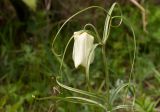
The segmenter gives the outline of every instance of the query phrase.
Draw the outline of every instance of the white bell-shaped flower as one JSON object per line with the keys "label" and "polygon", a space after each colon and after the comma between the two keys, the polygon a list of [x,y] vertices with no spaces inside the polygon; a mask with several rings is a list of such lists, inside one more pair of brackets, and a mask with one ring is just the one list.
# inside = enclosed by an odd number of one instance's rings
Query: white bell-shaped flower
{"label": "white bell-shaped flower", "polygon": [[72,59],[73,57],[74,64],[76,68],[80,65],[81,65],[86,68],[87,66],[88,61],[89,57],[89,55],[91,55],[91,59],[89,64],[91,64],[93,61],[94,57],[94,53],[91,54],[91,51],[94,45],[93,42],[94,44],[94,37],[86,32],[82,30],[83,31],[74,32],[74,43],[73,50],[73,54]]}

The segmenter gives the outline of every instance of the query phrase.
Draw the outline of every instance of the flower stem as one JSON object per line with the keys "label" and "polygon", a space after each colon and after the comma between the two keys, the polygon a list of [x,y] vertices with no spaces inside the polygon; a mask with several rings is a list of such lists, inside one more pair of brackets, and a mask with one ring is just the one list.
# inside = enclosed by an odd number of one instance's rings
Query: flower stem
{"label": "flower stem", "polygon": [[108,110],[110,108],[109,99],[110,98],[109,87],[110,82],[108,72],[107,61],[105,48],[105,44],[103,44],[102,47],[102,56],[104,64],[105,80],[106,84],[106,88],[107,94],[106,93],[107,98],[107,102],[108,108],[107,106]]}
{"label": "flower stem", "polygon": [[86,79],[88,91],[91,91],[91,87],[89,77],[89,72],[86,68],[85,73],[86,71]]}

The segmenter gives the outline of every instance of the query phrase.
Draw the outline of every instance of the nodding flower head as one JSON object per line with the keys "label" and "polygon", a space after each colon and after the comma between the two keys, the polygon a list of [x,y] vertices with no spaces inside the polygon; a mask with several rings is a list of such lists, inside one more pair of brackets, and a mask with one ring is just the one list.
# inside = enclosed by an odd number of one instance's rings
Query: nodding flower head
{"label": "nodding flower head", "polygon": [[74,64],[76,68],[80,65],[86,68],[88,63],[89,56],[92,55],[91,58],[91,60],[89,64],[91,64],[93,61],[94,57],[94,53],[91,54],[91,51],[94,45],[93,42],[94,44],[94,37],[90,34],[85,31],[81,30],[83,31],[74,32],[74,36],[73,34],[74,40],[73,53],[72,57],[74,62]]}

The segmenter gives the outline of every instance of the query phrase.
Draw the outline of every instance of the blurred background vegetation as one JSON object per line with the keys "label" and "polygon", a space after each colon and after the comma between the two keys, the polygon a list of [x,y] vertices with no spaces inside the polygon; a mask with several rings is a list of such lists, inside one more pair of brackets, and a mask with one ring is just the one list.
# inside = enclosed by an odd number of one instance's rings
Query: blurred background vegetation
{"label": "blurred background vegetation", "polygon": [[[77,112],[88,112],[92,111],[86,105],[72,104],[65,102],[56,105],[54,100],[49,100],[37,101],[32,98],[32,94],[41,97],[54,95],[58,94],[55,89],[61,90],[57,85],[52,77],[57,76],[58,75],[59,63],[51,51],[51,44],[55,34],[66,19],[78,11],[88,6],[97,5],[103,7],[108,10],[113,2],[116,2],[113,0],[0,0],[0,112]],[[138,112],[160,112],[160,0],[137,0],[138,6],[133,2],[136,0],[117,0],[121,7],[124,15],[130,22],[133,26],[136,35],[137,45],[137,50],[135,67],[133,75],[136,87],[136,100],[135,107]],[[117,84],[122,83],[127,81],[129,76],[129,71],[131,67],[130,62],[134,48],[132,35],[128,28],[122,25],[118,28],[112,28],[106,49],[109,69],[109,73],[111,80],[111,87],[114,88]],[[55,47],[59,52],[63,51],[67,41],[72,36],[74,31],[81,30],[86,23],[91,23],[95,25],[100,33],[102,34],[105,17],[105,13],[97,9],[93,9],[78,16],[66,25],[60,35],[61,38],[57,39]],[[74,69],[73,62],[71,58],[72,52],[72,44],[71,44],[66,56],[65,61],[68,66],[68,70],[64,70],[66,78],[66,84],[78,88],[82,88],[85,83],[83,72]],[[103,88],[99,88],[104,77],[101,60],[100,49],[96,49],[96,57],[94,62],[91,66],[91,81],[92,86],[95,90],[99,89],[99,92],[103,92]],[[67,91],[63,91],[63,95],[71,95],[72,93]],[[101,112],[98,108],[95,112]]]}

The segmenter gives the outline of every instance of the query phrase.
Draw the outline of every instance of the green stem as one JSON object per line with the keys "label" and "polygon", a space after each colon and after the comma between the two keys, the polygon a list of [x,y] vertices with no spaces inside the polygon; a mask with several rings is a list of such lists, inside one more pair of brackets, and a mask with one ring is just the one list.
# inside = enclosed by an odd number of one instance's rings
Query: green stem
{"label": "green stem", "polygon": [[109,92],[109,86],[110,82],[108,73],[107,62],[106,53],[105,48],[105,44],[103,44],[102,47],[102,56],[104,64],[104,69],[105,67],[104,71],[105,69],[104,73],[105,71],[105,77],[106,87],[107,95],[106,93],[107,97],[107,102],[108,108],[107,106],[108,110],[110,106],[108,105],[110,105],[109,102],[110,93]]}
{"label": "green stem", "polygon": [[86,68],[85,70],[86,74],[86,78],[87,86],[89,93],[91,91],[91,87],[89,79],[89,72]]}

